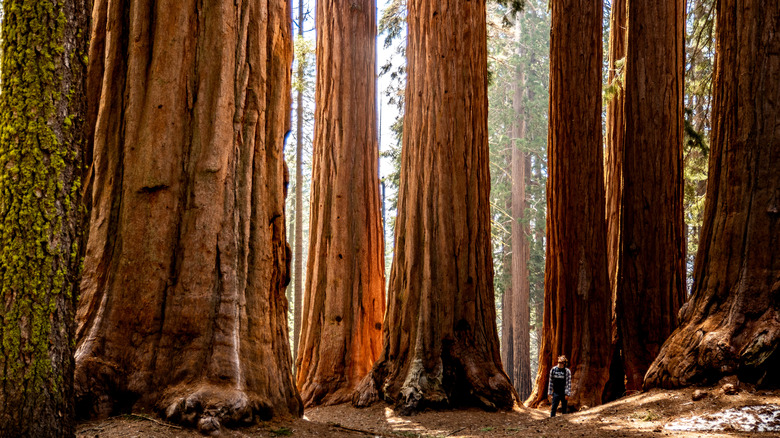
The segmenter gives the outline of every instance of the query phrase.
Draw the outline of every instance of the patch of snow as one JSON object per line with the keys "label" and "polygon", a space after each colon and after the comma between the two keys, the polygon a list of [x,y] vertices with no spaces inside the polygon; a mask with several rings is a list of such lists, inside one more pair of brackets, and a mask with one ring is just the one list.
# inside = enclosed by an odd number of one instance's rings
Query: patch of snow
{"label": "patch of snow", "polygon": [[665,430],[676,431],[731,431],[754,432],[780,432],[780,405],[771,404],[728,409],[716,413],[680,418],[665,425]]}

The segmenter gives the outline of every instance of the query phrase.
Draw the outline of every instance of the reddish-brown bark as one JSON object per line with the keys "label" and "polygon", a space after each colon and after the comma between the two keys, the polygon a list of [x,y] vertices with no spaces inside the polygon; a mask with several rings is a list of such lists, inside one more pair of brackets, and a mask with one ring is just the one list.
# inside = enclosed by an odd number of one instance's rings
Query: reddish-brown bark
{"label": "reddish-brown bark", "polygon": [[622,159],[624,144],[625,126],[623,74],[625,66],[627,17],[626,0],[613,0],[611,5],[609,47],[608,82],[614,89],[614,93],[607,106],[606,115],[605,179],[606,201],[608,268],[611,289],[614,293],[617,281],[617,270],[619,251],[620,206],[622,189]]}
{"label": "reddish-brown bark", "polygon": [[501,366],[495,315],[490,234],[488,146],[487,139],[487,70],[485,0],[413,0],[408,2],[407,86],[406,91],[403,148],[394,258],[391,272],[387,318],[383,330],[384,342],[381,356],[353,399],[357,406],[367,405],[378,397],[401,405],[406,411],[473,404],[488,409],[510,409],[515,399],[515,392]]}
{"label": "reddish-brown bark", "polygon": [[282,414],[300,415],[303,409],[292,378],[284,290],[288,277],[289,251],[285,242],[284,203],[287,175],[282,152],[284,137],[289,128],[291,39],[289,3],[281,0],[244,0],[235,2],[180,0],[130,2],[98,0],[94,3],[88,98],[95,126],[90,188],[93,207],[78,314],[76,391],[82,415],[107,415],[132,409],[156,410],[170,421],[196,424],[207,432],[222,423],[245,423]]}
{"label": "reddish-brown bark", "polygon": [[718,49],[715,68],[713,123],[707,195],[699,248],[695,263],[692,296],[680,310],[680,326],[665,343],[646,375],[644,387],[678,387],[704,382],[714,382],[723,376],[737,375],[740,380],[767,386],[780,386],[777,369],[780,364],[780,262],[777,249],[780,245],[780,157],[778,121],[780,117],[780,32],[780,3],[755,0],[720,0],[717,4],[716,40]]}
{"label": "reddish-brown bark", "polygon": [[593,406],[600,403],[608,377],[611,357],[611,295],[607,272],[605,205],[601,119],[602,1],[553,0],[552,5],[550,107],[548,151],[548,205],[544,325],[535,389],[526,403],[535,407],[546,398],[549,371],[558,355],[565,354],[570,359],[572,375],[572,392],[569,403],[575,407],[584,405]]}
{"label": "reddish-brown bark", "polygon": [[354,0],[349,3],[332,0],[320,0],[317,4],[317,56],[318,60],[310,232],[311,232],[301,341],[297,364],[297,384],[305,405],[344,403],[351,400],[355,387],[369,372],[381,349],[381,329],[385,308],[384,281],[384,247],[379,194],[377,133],[376,129],[375,68],[376,12],[373,0]]}
{"label": "reddish-brown bark", "polygon": [[608,81],[614,92],[606,110],[605,182],[606,200],[607,246],[608,272],[613,305],[612,338],[613,350],[609,384],[604,398],[611,399],[619,397],[625,392],[625,381],[615,313],[619,251],[621,197],[623,180],[622,175],[622,162],[625,130],[624,95],[625,62],[626,50],[627,13],[626,0],[612,0],[610,18]]}
{"label": "reddish-brown bark", "polygon": [[683,195],[682,141],[683,131],[684,5],[683,0],[644,1],[628,0],[628,29],[625,70],[625,133],[622,158],[622,180],[619,256],[616,301],[616,315],[627,390],[641,390],[644,375],[665,341],[677,325],[677,314],[685,296],[684,284]]}

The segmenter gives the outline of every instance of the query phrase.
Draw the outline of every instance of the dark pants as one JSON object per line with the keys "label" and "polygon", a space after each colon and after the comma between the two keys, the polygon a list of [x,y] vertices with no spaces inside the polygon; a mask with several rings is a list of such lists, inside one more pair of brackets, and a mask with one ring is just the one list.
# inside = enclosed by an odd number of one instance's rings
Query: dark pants
{"label": "dark pants", "polygon": [[568,403],[564,395],[559,395],[561,394],[554,393],[552,398],[551,417],[555,417],[559,402],[561,403],[561,413],[566,414],[567,412],[567,407]]}

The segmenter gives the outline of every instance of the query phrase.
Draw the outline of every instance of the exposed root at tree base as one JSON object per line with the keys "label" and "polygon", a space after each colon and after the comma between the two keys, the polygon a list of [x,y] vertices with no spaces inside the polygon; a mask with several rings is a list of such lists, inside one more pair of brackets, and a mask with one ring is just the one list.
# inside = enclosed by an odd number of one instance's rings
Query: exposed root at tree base
{"label": "exposed root at tree base", "polygon": [[169,422],[195,427],[204,434],[218,434],[222,426],[237,427],[245,426],[271,419],[274,411],[270,405],[257,397],[252,397],[245,391],[204,384],[196,387],[187,386],[173,391],[158,404],[162,416]]}

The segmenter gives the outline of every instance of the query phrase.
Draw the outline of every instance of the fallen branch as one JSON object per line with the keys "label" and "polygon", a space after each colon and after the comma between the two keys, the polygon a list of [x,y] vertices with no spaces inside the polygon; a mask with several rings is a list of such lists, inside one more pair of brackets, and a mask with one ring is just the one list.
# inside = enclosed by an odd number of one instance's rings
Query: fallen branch
{"label": "fallen branch", "polygon": [[146,415],[136,414],[128,414],[124,417],[129,417],[141,419],[153,422],[170,428],[177,429],[182,429],[182,427],[178,426],[168,423],[160,421]]}
{"label": "fallen branch", "polygon": [[467,428],[468,427],[463,427],[459,429],[458,429],[447,434],[445,437],[453,436],[455,434]]}
{"label": "fallen branch", "polygon": [[381,434],[373,431],[343,426],[337,423],[328,423],[329,426],[338,428],[349,431],[361,433],[366,435],[377,436],[384,436]]}

